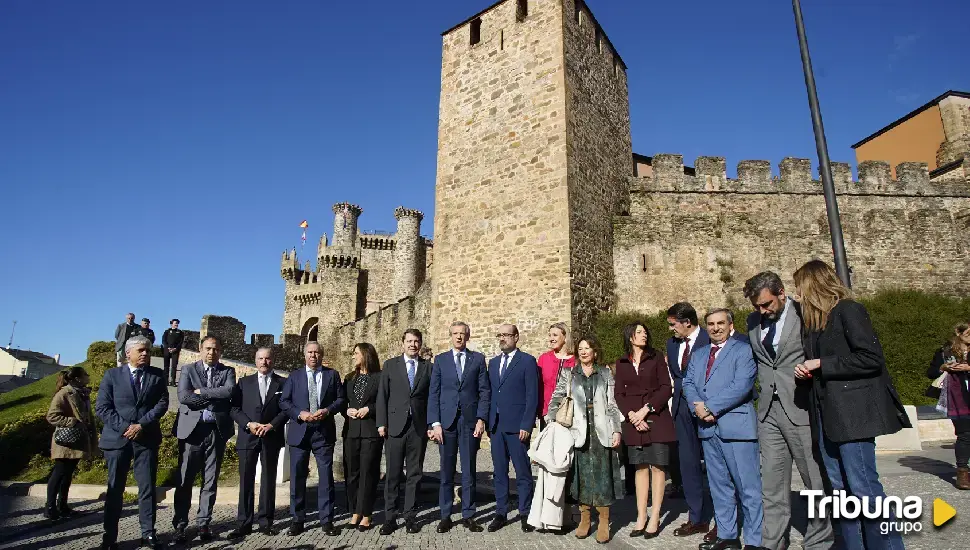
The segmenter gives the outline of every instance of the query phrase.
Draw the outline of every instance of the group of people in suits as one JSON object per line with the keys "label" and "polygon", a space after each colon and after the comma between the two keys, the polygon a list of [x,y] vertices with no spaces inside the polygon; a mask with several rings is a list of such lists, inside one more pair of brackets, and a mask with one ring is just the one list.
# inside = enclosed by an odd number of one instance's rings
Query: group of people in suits
{"label": "group of people in suits", "polygon": [[[682,485],[689,512],[686,522],[674,530],[674,536],[706,535],[700,550],[763,547],[781,550],[789,545],[792,463],[809,490],[842,490],[854,496],[885,497],[876,468],[874,438],[909,426],[866,309],[855,301],[829,265],[815,259],[794,272],[795,293],[788,293],[777,273],[761,272],[745,282],[744,293],[755,310],[748,316],[746,336],[735,331],[732,311],[718,307],[707,311],[702,323],[690,303],[677,303],[666,312],[672,336],[663,355],[654,351],[646,323],[633,323],[624,329],[625,355],[613,365],[604,365],[596,338],[579,338],[574,351],[566,326],[559,322],[549,329],[550,349],[539,360],[518,348],[519,330],[509,323],[498,328],[499,355],[489,359],[467,347],[472,332],[465,322],[450,326],[451,348],[428,361],[422,357],[422,332],[408,328],[401,337],[401,353],[380,364],[374,345],[359,342],[353,349],[353,371],[344,379],[324,365],[321,347],[311,340],[304,348],[304,365],[283,378],[274,372],[270,348],[256,352],[257,373],[237,380],[234,369],[221,364],[222,341],[209,335],[200,342],[201,360],[182,367],[178,385],[179,413],[173,430],[179,441],[181,480],[175,491],[175,543],[186,543],[191,490],[200,472],[203,480],[196,520],[200,540],[212,539],[210,524],[226,442],[236,433],[240,466],[238,524],[227,537],[240,540],[255,528],[273,535],[276,471],[281,448],[290,447],[290,536],[302,534],[306,521],[306,489],[311,455],[319,473],[317,510],[322,532],[333,537],[341,531],[334,525],[334,451],[337,441],[335,416],[343,414],[343,458],[352,528],[371,529],[382,456],[386,461],[382,535],[394,533],[401,517],[408,533],[418,532],[417,501],[428,441],[440,445],[439,534],[451,530],[455,470],[461,468],[461,525],[470,532],[498,531],[509,523],[510,465],[515,469],[519,519],[523,532],[536,530],[529,518],[535,486],[528,447],[537,421],[546,430],[566,426],[575,446],[561,506],[580,505],[579,539],[591,535],[593,509],[598,510],[597,543],[610,540],[609,507],[622,496],[621,448],[635,475],[638,515],[631,537],[657,537],[667,473]],[[125,363],[104,374],[94,410],[104,424],[99,443],[109,471],[102,548],[116,548],[122,497],[129,469],[137,480],[142,545],[164,548],[155,531],[155,491],[161,418],[168,408],[167,375],[149,364],[151,340],[138,334],[124,342]],[[830,548],[836,526],[846,548],[903,548],[899,534],[880,532],[877,520],[831,520],[819,514],[807,524],[805,548]],[[487,432],[493,464],[496,510],[486,528],[476,520],[477,453]],[[67,373],[49,417],[65,428],[84,405],[85,373]],[[65,480],[71,465],[65,462],[50,493],[49,513],[67,515]],[[257,464],[263,465],[258,511],[254,507]],[[703,460],[711,499],[705,503]],[[646,510],[652,486],[653,510]],[[89,434],[85,456],[96,436]]]}

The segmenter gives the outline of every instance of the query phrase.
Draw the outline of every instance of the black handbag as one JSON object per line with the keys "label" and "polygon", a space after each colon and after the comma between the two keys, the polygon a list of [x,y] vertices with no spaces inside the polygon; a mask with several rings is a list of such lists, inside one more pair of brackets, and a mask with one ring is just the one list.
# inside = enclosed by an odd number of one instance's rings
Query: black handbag
{"label": "black handbag", "polygon": [[57,427],[54,432],[54,442],[58,445],[70,448],[77,448],[86,440],[86,433],[80,423],[70,427]]}

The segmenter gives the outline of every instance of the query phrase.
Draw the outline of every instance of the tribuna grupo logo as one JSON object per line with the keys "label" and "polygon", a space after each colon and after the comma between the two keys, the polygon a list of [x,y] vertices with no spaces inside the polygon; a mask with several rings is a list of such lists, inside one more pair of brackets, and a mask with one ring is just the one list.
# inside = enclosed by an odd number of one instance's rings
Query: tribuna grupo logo
{"label": "tribuna grupo logo", "polygon": [[922,524],[919,520],[923,511],[923,503],[920,497],[910,496],[902,498],[895,496],[877,497],[847,495],[844,490],[835,490],[831,496],[826,496],[822,490],[803,490],[799,493],[808,499],[808,519],[824,518],[833,519],[859,519],[880,520],[880,533],[887,534],[894,531],[903,534],[922,531]]}

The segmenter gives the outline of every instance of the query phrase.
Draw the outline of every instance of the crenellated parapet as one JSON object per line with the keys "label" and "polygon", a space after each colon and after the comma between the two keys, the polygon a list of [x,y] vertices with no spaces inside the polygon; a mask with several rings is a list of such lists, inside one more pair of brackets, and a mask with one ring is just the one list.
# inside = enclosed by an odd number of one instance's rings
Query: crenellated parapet
{"label": "crenellated parapet", "polygon": [[[763,160],[742,160],[737,163],[737,178],[727,178],[726,162],[723,157],[700,157],[695,160],[695,175],[685,174],[682,155],[658,154],[652,158],[652,176],[634,178],[630,185],[631,192],[677,192],[700,193],[711,192],[797,194],[822,194],[822,184],[817,174],[812,174],[812,162],[808,159],[787,157],[778,164],[778,175],[773,175],[770,162]],[[946,177],[931,177],[925,163],[907,162],[897,165],[894,179],[888,163],[877,161],[866,161],[859,164],[857,181],[853,180],[849,163],[831,162],[833,181],[837,193],[853,195],[881,195],[953,197],[970,196],[970,183],[964,171],[957,172],[964,175],[957,177],[951,170]]]}
{"label": "crenellated parapet", "polygon": [[400,206],[395,208],[394,213],[395,219],[399,221],[403,218],[415,218],[419,222],[423,220],[424,214],[420,210],[407,208]]}
{"label": "crenellated parapet", "polygon": [[360,267],[360,260],[359,256],[352,255],[330,254],[326,254],[320,258],[319,269],[355,269]]}
{"label": "crenellated parapet", "polygon": [[379,236],[361,236],[359,239],[359,244],[361,249],[374,250],[386,250],[390,251],[396,249],[396,241],[393,237]]}
{"label": "crenellated parapet", "polygon": [[285,280],[298,283],[302,281],[303,276],[303,272],[300,268],[296,250],[294,247],[291,251],[284,251],[281,260],[281,277]]}

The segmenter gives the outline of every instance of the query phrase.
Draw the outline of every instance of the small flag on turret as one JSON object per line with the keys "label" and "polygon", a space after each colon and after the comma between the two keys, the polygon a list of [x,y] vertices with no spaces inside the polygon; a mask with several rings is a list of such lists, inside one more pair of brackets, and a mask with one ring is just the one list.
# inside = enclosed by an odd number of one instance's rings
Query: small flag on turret
{"label": "small flag on turret", "polygon": [[300,224],[300,228],[304,229],[303,230],[302,237],[301,249],[304,245],[305,247],[306,237],[306,229],[308,228],[308,224],[307,220],[303,220]]}

